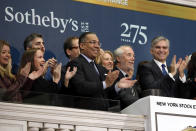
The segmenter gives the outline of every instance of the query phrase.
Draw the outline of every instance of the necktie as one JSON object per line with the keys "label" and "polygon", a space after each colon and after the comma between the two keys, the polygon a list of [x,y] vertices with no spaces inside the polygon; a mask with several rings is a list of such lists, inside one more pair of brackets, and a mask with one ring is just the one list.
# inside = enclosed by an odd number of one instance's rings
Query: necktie
{"label": "necktie", "polygon": [[94,61],[91,61],[90,63],[91,67],[95,70],[98,75],[99,75],[99,73],[97,67],[95,65]]}
{"label": "necktie", "polygon": [[[130,89],[132,96],[135,96],[134,86],[132,87],[130,87]],[[125,76],[126,77],[128,77],[127,73]],[[125,90],[127,90],[126,87]]]}
{"label": "necktie", "polygon": [[166,76],[167,72],[165,68],[166,67],[165,64],[160,65],[162,66],[162,72],[164,76],[165,74]]}

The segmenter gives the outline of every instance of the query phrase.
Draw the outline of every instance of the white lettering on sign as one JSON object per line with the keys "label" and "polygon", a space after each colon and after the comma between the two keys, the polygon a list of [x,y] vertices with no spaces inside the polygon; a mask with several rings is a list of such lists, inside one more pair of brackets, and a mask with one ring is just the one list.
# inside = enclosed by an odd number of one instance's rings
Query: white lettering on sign
{"label": "white lettering on sign", "polygon": [[5,10],[5,21],[8,22],[12,22],[14,21],[21,24],[24,23],[30,25],[38,26],[49,27],[56,29],[59,29],[60,33],[64,33],[69,25],[70,27],[71,25],[71,30],[74,31],[79,31],[79,28],[80,24],[78,23],[81,23],[81,25],[84,23],[85,23],[85,26],[82,26],[81,27],[81,32],[85,32],[89,31],[89,23],[87,22],[81,21],[83,22],[79,22],[79,21],[72,18],[64,19],[65,18],[60,18],[56,17],[54,12],[53,11],[49,12],[49,14],[45,16],[41,16],[38,14],[37,13],[35,9],[31,9],[30,11],[22,12],[16,12],[13,7],[6,7]]}
{"label": "white lettering on sign", "polygon": [[147,26],[143,26],[131,24],[129,25],[126,23],[122,23],[120,27],[122,28],[122,32],[120,36],[121,36],[121,41],[124,42],[135,43],[139,43],[141,45],[145,45],[147,43],[148,37],[147,39],[147,34],[145,33],[147,30]]}

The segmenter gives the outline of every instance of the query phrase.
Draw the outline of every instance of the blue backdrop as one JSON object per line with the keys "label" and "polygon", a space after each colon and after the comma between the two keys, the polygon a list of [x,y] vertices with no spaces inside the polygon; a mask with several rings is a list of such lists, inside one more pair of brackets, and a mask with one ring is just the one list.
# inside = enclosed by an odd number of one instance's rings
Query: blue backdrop
{"label": "blue backdrop", "polygon": [[170,55],[168,61],[169,64],[173,55],[176,54],[178,58],[190,54],[195,51],[196,47],[196,22],[194,21],[187,20],[170,17],[139,12],[91,4],[72,1],[70,0],[35,0],[31,1],[23,0],[0,0],[0,38],[9,42],[12,46],[12,53],[13,63],[18,64],[21,56],[24,51],[23,44],[25,37],[34,32],[42,34],[44,36],[46,51],[45,58],[56,57],[59,62],[66,64],[67,60],[63,50],[63,43],[66,38],[70,36],[78,36],[83,32],[89,31],[96,32],[102,44],[102,49],[108,49],[112,51],[122,44],[128,44],[132,46],[135,52],[136,58],[135,62],[137,67],[137,63],[144,60],[151,60],[152,58],[149,50],[152,38],[159,35],[163,35],[169,39],[171,44]]}

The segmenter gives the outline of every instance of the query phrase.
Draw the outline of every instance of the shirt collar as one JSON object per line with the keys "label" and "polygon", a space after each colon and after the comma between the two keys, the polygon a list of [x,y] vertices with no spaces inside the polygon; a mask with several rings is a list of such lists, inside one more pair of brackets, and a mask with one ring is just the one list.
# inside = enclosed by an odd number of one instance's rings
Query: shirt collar
{"label": "shirt collar", "polygon": [[158,66],[161,67],[162,64],[165,64],[166,69],[167,67],[166,61],[163,63],[162,63],[159,61],[155,59],[153,59]]}
{"label": "shirt collar", "polygon": [[117,67],[122,73],[125,77],[127,75],[128,74],[124,72],[124,71]]}
{"label": "shirt collar", "polygon": [[90,63],[91,61],[95,61],[89,58],[85,55],[81,53],[82,56]]}

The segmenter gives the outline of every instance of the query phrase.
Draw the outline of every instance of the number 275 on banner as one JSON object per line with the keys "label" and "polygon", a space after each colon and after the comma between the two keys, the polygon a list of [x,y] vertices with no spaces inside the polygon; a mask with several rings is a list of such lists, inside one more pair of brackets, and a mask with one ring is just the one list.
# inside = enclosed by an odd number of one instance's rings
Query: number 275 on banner
{"label": "number 275 on banner", "polygon": [[[121,26],[122,29],[123,27],[123,30],[120,36],[122,37],[121,40],[121,41],[126,42],[138,43],[137,42],[142,45],[143,45],[147,43],[147,36],[145,32],[147,30],[147,26],[142,26],[131,24],[130,23],[130,27],[127,23],[122,23]],[[136,41],[137,40],[139,41]]]}

